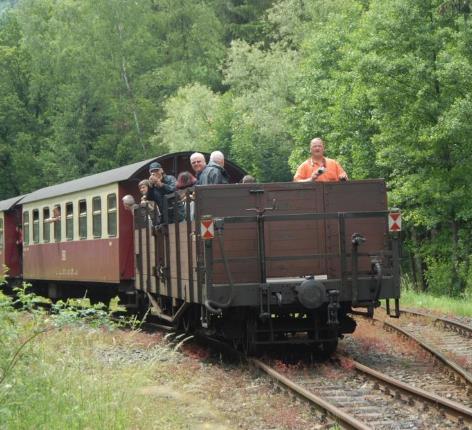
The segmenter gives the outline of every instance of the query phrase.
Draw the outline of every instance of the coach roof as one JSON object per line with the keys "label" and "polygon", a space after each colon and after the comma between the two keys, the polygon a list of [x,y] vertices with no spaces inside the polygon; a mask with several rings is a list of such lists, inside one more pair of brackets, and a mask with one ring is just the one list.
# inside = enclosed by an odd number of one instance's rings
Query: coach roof
{"label": "coach roof", "polygon": [[127,180],[139,173],[142,169],[147,167],[150,162],[151,162],[157,159],[154,158],[128,165],[85,177],[51,186],[34,191],[23,198],[22,204],[50,198],[84,190],[90,189],[109,184]]}
{"label": "coach roof", "polygon": [[20,202],[20,200],[25,196],[23,195],[19,196],[18,196],[7,199],[6,200],[0,201],[0,211],[8,211],[18,203]]}

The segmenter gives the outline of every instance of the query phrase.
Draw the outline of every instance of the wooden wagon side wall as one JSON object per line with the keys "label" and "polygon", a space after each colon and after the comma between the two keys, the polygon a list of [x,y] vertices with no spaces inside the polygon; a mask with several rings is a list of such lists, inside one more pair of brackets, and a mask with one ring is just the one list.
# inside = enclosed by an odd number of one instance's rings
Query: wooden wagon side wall
{"label": "wooden wagon side wall", "polygon": [[[203,215],[211,215],[215,217],[240,216],[256,216],[255,208],[268,208],[265,213],[269,217],[264,228],[267,278],[304,276],[311,274],[337,278],[341,276],[340,259],[339,220],[325,220],[269,221],[270,215],[283,215],[292,214],[385,211],[387,207],[385,183],[381,179],[343,183],[293,183],[249,184],[197,187],[196,194],[197,198],[196,210],[197,218]],[[257,223],[253,222],[224,225],[223,240],[225,253],[234,283],[256,283],[260,281],[260,273],[257,255]],[[349,253],[351,249],[351,233],[359,233],[365,236],[367,240],[362,246],[361,253],[377,254],[386,248],[386,219],[382,218],[345,219],[345,249]],[[214,266],[213,279],[214,284],[229,283],[221,257],[219,238],[214,238],[213,243]],[[360,257],[358,270],[366,272],[370,271],[370,257]],[[350,258],[346,268],[350,272]],[[269,210],[275,203],[275,210]],[[305,259],[298,259],[301,255]]]}

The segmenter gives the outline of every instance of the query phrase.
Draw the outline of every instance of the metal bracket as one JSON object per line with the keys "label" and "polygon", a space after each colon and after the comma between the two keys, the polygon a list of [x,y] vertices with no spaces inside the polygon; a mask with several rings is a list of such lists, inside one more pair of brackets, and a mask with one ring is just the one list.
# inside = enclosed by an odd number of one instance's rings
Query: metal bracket
{"label": "metal bracket", "polygon": [[386,312],[389,317],[394,318],[399,318],[400,316],[400,310],[399,303],[399,299],[397,298],[394,299],[394,312],[392,315],[390,307],[390,302],[388,298],[386,300]]}
{"label": "metal bracket", "polygon": [[330,326],[335,326],[339,325],[338,314],[339,306],[340,308],[339,301],[339,290],[330,290],[326,293],[328,293],[329,302],[328,307],[328,315],[327,324]]}
{"label": "metal bracket", "polygon": [[[259,318],[263,319],[268,318],[270,318],[271,314],[270,305],[271,294],[270,293],[270,285],[266,284],[261,284],[260,287],[260,311]],[[264,302],[266,302],[266,309],[264,309]]]}

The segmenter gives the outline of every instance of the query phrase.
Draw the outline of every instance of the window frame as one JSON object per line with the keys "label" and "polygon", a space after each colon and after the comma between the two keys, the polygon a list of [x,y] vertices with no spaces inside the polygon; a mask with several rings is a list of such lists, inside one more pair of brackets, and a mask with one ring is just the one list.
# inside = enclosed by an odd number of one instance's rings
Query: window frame
{"label": "window frame", "polygon": [[[53,221],[54,227],[53,229],[54,233],[54,242],[57,243],[62,241],[62,209],[61,204],[54,204],[53,206],[53,210],[52,217],[55,218],[54,223]],[[57,217],[55,213],[56,208],[60,209],[59,210],[59,216]]]}
{"label": "window frame", "polygon": [[40,241],[40,225],[39,210],[40,209],[36,208],[32,210],[32,236],[33,244],[38,244]]}
{"label": "window frame", "polygon": [[23,225],[22,230],[23,228],[23,242],[25,245],[29,245],[30,234],[29,228],[30,224],[29,220],[30,220],[29,214],[29,210],[25,210],[22,217]]}
{"label": "window frame", "polygon": [[78,202],[78,235],[80,240],[82,240],[87,239],[88,235],[88,228],[87,224],[88,220],[87,203],[87,199],[80,199]]}
{"label": "window frame", "polygon": [[[92,235],[94,239],[98,239],[102,238],[103,231],[102,224],[102,200],[101,196],[96,196],[92,197]],[[96,234],[96,220],[98,220],[99,224],[99,234]],[[97,210],[95,207],[95,203],[99,201],[99,207]]]}
{"label": "window frame", "polygon": [[65,203],[65,212],[66,224],[65,228],[66,232],[65,237],[66,241],[73,241],[74,239],[74,206],[73,202],[70,201]]}
{"label": "window frame", "polygon": [[[42,232],[42,242],[45,243],[50,243],[51,241],[51,224],[50,222],[46,222],[46,220],[50,218],[51,214],[49,205],[42,208],[42,217],[43,215],[42,224],[43,227]],[[48,232],[47,239],[45,234],[46,230]]]}
{"label": "window frame", "polygon": [[[116,193],[108,193],[107,196],[107,233],[108,237],[117,237],[118,227],[118,220],[117,201],[117,197]],[[114,201],[114,206],[110,208],[110,201]],[[111,226],[114,226],[114,231],[111,231]]]}

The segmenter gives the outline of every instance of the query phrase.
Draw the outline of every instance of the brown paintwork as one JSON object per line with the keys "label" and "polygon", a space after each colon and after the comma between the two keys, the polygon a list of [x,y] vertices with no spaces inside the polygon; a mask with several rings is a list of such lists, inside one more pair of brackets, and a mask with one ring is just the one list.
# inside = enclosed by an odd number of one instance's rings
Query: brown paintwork
{"label": "brown paintwork", "polygon": [[29,280],[45,280],[118,283],[120,279],[119,260],[119,239],[115,238],[100,239],[29,245],[24,248],[24,279]]}
{"label": "brown paintwork", "polygon": [[125,182],[120,184],[119,183],[118,202],[119,242],[120,242],[119,248],[120,278],[123,280],[133,279],[135,274],[134,259],[133,230],[133,215],[131,211],[126,209],[122,203],[122,198],[127,194],[134,195],[135,199],[139,203],[137,185],[131,182]]}
{"label": "brown paintwork", "polygon": [[[266,215],[383,211],[387,209],[385,184],[381,179],[343,183],[310,184],[300,183],[253,184],[197,187],[197,216],[209,214],[215,217],[256,215],[255,211],[247,210],[255,208],[270,208],[276,199],[276,210],[266,210]],[[308,275],[326,275],[330,278],[340,278],[339,254],[340,250],[338,220],[301,220],[297,221],[266,221],[265,226],[265,257],[283,257],[279,260],[267,262],[267,277],[288,277]],[[225,224],[224,229],[225,254],[229,262],[233,283],[258,282],[260,277],[257,259],[257,237],[256,222],[241,224]],[[376,255],[386,247],[386,218],[346,220],[346,253],[351,253],[351,235],[355,232],[364,235],[368,241],[360,247],[360,252]],[[228,282],[223,263],[214,262],[213,280],[215,284]],[[370,257],[360,257],[359,262],[359,272],[366,272],[370,270]],[[213,245],[213,254],[215,259],[221,258],[218,242],[215,238]],[[288,257],[321,255],[326,255],[321,258],[312,257],[302,260],[292,260]],[[350,271],[350,258],[347,258],[347,271]],[[259,190],[265,193],[251,193],[250,190]],[[244,259],[234,260],[236,256]]]}
{"label": "brown paintwork", "polygon": [[21,209],[4,212],[4,240],[5,248],[0,251],[0,271],[5,264],[8,268],[8,276],[11,278],[16,278],[21,276],[21,245],[17,245],[18,235],[16,229],[17,225],[21,224],[19,220],[20,218]]}

